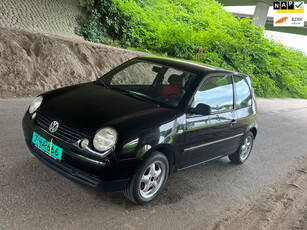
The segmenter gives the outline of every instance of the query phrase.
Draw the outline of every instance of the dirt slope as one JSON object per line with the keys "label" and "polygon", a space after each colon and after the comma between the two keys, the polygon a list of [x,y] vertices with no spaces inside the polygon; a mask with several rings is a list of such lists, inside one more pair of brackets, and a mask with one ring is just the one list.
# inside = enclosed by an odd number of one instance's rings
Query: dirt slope
{"label": "dirt slope", "polygon": [[286,177],[279,182],[263,191],[257,196],[247,201],[236,210],[229,211],[229,215],[221,220],[217,220],[215,224],[205,227],[200,225],[199,229],[222,230],[269,230],[273,229],[284,230],[306,230],[307,228],[307,178],[307,155],[297,160],[301,163],[291,168]]}
{"label": "dirt slope", "polygon": [[95,44],[77,39],[72,39],[61,37],[28,32],[20,30],[4,28],[0,28],[0,97],[27,96],[32,96],[45,91],[65,86],[94,80],[112,68],[123,62],[136,56],[144,55],[144,53],[130,51],[114,47],[99,44]]}

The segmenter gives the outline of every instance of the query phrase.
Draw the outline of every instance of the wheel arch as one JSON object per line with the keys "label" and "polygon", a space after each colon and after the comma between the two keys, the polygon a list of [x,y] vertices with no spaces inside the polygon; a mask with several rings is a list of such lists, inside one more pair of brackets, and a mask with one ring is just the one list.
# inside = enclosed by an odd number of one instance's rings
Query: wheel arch
{"label": "wheel arch", "polygon": [[143,159],[147,158],[148,157],[156,151],[157,151],[163,154],[167,157],[169,164],[169,173],[170,175],[173,171],[176,160],[175,156],[175,152],[174,148],[170,145],[166,144],[162,144],[164,145],[159,145],[149,150],[143,157]]}
{"label": "wheel arch", "polygon": [[252,132],[255,140],[256,137],[257,135],[257,129],[258,128],[254,127],[250,129],[250,132]]}

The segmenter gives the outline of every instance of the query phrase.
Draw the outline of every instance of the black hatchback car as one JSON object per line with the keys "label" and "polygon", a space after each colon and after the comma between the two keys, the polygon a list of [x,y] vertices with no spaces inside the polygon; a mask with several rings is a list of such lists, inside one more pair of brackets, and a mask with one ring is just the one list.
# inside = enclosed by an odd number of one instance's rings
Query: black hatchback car
{"label": "black hatchback car", "polygon": [[163,188],[169,175],[173,172],[222,157],[228,156],[231,162],[238,164],[245,162],[249,156],[257,133],[257,108],[255,98],[249,77],[243,74],[180,60],[155,57],[137,57],[115,68],[96,81],[58,89],[40,95],[32,103],[23,118],[23,129],[27,145],[34,155],[46,165],[73,181],[100,191],[114,191],[123,190],[126,197],[136,203],[145,203],[155,198]]}

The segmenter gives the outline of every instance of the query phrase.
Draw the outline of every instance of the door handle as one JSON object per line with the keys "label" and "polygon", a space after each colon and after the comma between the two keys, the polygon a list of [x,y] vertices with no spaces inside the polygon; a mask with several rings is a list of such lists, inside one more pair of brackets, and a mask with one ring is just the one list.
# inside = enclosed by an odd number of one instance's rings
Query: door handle
{"label": "door handle", "polygon": [[230,126],[231,127],[233,127],[237,122],[234,118],[232,121],[231,119]]}

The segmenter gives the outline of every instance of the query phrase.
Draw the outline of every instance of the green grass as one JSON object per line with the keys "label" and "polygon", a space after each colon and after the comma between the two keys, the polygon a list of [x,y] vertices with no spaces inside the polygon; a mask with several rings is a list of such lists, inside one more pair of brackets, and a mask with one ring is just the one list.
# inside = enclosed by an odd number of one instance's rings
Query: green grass
{"label": "green grass", "polygon": [[257,96],[268,97],[294,97],[307,98],[307,56],[301,52],[284,46],[266,38],[263,32],[264,28],[254,26],[250,18],[238,19],[229,13],[215,0],[161,0],[157,1],[151,0],[80,0],[81,4],[86,10],[88,16],[79,28],[77,32],[88,40],[95,42],[101,42],[126,48],[157,54],[161,56],[187,59],[246,74],[250,76]]}

